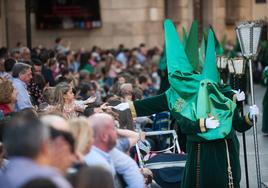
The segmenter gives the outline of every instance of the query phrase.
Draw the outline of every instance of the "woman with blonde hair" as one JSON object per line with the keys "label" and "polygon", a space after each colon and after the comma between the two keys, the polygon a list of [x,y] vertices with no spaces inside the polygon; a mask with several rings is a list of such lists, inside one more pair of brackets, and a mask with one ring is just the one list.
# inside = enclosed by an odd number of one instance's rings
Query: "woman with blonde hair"
{"label": "woman with blonde hair", "polygon": [[93,130],[90,124],[89,123],[87,118],[83,117],[77,117],[79,118],[74,118],[69,120],[70,129],[73,136],[75,140],[75,150],[81,161],[83,157],[83,156],[87,154],[90,150],[94,140],[93,135]]}
{"label": "woman with blonde hair", "polygon": [[96,98],[95,97],[91,97],[84,101],[76,101],[75,98],[73,91],[73,89],[71,85],[65,82],[63,82],[56,85],[54,92],[54,101],[55,109],[63,114],[63,116],[67,119],[73,118],[78,116],[78,112],[82,112],[85,110],[86,106],[86,104],[94,102]]}

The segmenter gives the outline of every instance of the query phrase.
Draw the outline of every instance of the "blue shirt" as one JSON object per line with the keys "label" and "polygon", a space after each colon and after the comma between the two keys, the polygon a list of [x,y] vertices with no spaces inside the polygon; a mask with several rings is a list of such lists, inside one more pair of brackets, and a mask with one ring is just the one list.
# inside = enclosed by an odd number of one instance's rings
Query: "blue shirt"
{"label": "blue shirt", "polygon": [[122,175],[125,182],[126,182],[127,186],[127,188],[143,188],[144,186],[144,180],[143,176],[140,171],[135,161],[129,156],[122,152],[116,148],[113,148],[109,153],[111,157],[114,164],[115,169],[117,173]]}
{"label": "blue shirt", "polygon": [[125,68],[126,68],[128,63],[128,60],[124,52],[121,52],[117,55],[116,60],[119,61],[124,67]]}
{"label": "blue shirt", "polygon": [[92,146],[91,150],[85,157],[85,161],[88,166],[101,166],[108,170],[113,176],[114,178],[116,173],[115,170],[114,165],[111,157],[110,154],[105,152],[94,146]]}
{"label": "blue shirt", "polygon": [[27,86],[24,82],[19,79],[15,78],[13,78],[12,83],[13,81],[13,86],[16,88],[17,92],[17,100],[15,106],[15,111],[19,111],[25,108],[32,108],[33,106],[31,102],[29,92],[28,94]]}
{"label": "blue shirt", "polygon": [[121,151],[124,152],[128,152],[128,151],[130,147],[130,143],[128,139],[129,138],[123,137],[121,137],[117,139],[116,148]]}
{"label": "blue shirt", "polygon": [[146,60],[146,57],[141,53],[140,52],[136,55],[136,59],[141,65],[145,65],[144,64]]}
{"label": "blue shirt", "polygon": [[29,159],[22,157],[14,157],[16,158],[11,158],[8,164],[4,170],[0,173],[0,187],[3,188],[19,188],[25,184],[26,183],[37,178],[46,178],[50,180],[54,183],[60,188],[71,188],[71,186],[68,182],[56,169],[49,167],[41,166],[36,163],[30,159]]}

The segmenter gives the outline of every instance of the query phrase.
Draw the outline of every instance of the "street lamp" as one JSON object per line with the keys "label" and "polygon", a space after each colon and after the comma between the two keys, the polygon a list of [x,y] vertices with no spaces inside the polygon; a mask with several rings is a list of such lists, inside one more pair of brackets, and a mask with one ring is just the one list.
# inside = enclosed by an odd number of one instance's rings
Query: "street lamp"
{"label": "street lamp", "polygon": [[237,90],[241,89],[243,90],[246,88],[242,86],[243,82],[242,80],[246,77],[244,77],[246,66],[246,60],[245,60],[241,57],[235,57],[237,58],[232,58],[228,59],[228,68],[229,72],[231,75],[233,79],[232,80],[232,84],[233,89]]}
{"label": "street lamp", "polygon": [[227,65],[227,61],[228,61],[227,57],[223,56],[217,56],[217,67],[221,70],[226,69]]}
{"label": "street lamp", "polygon": [[222,80],[222,82],[225,82],[226,80],[226,76],[225,72],[227,67],[228,58],[225,56],[217,56],[217,66],[220,72],[220,76]]}
{"label": "street lamp", "polygon": [[[253,83],[252,62],[253,57],[256,55],[260,37],[261,33],[262,26],[260,23],[254,22],[248,22],[240,24],[235,28],[236,32],[242,52],[242,55],[249,60],[249,65],[250,81],[251,101],[253,106],[255,103],[254,92]],[[260,163],[259,158],[258,141],[257,137],[256,120],[254,116],[253,121],[253,132],[255,148],[255,156],[256,164],[257,178],[258,188],[261,188],[261,184]]]}
{"label": "street lamp", "polygon": [[238,76],[242,76],[245,72],[245,62],[243,58],[230,58],[228,61],[228,68],[229,72]]}
{"label": "street lamp", "polygon": [[236,32],[240,45],[242,51],[242,55],[247,58],[251,58],[255,56],[256,55],[260,37],[261,33],[262,26],[260,23],[254,22],[246,22],[248,23],[243,23],[237,26],[236,28]]}
{"label": "street lamp", "polygon": [[[245,80],[245,74],[246,64],[246,60],[245,60],[241,57],[235,57],[237,58],[232,58],[228,59],[228,68],[230,75],[231,73],[232,82],[230,79],[230,83],[233,89],[237,90],[242,89],[240,90],[245,90],[245,84],[243,80]],[[242,108],[241,109],[242,111]]]}

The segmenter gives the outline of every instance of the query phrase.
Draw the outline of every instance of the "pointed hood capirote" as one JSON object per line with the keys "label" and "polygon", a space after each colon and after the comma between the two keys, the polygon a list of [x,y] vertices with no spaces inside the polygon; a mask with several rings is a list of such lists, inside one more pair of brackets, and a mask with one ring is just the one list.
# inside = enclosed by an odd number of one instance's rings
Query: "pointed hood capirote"
{"label": "pointed hood capirote", "polygon": [[165,40],[166,54],[168,74],[168,78],[171,88],[176,92],[179,97],[181,97],[185,100],[192,97],[194,95],[196,95],[201,75],[193,74],[193,68],[189,62],[183,46],[181,42],[178,34],[175,28],[175,27],[171,21],[167,19],[164,23],[165,35]]}
{"label": "pointed hood capirote", "polygon": [[214,30],[212,26],[210,26],[210,30],[213,32],[215,43],[215,48],[216,54],[220,56],[224,54],[224,50],[219,41],[217,38],[217,37]]}
{"label": "pointed hood capirote", "polygon": [[210,29],[208,34],[208,38],[206,54],[205,60],[202,73],[204,79],[208,79],[216,83],[219,83],[220,81],[219,73],[218,70],[216,60],[215,44],[214,35],[213,31]]}
{"label": "pointed hood capirote", "polygon": [[[216,56],[220,56],[224,54],[224,51],[219,41],[218,40],[212,27],[208,28],[210,29],[204,29],[203,34],[202,40],[201,43],[199,50],[199,64],[198,66],[199,70],[203,70],[206,59],[209,58],[216,62]],[[209,33],[211,32],[213,33],[214,41],[215,48],[213,49],[216,54],[215,58],[210,56],[209,54],[207,57],[207,51],[209,40],[211,44],[212,38],[210,35],[210,40],[209,37]],[[212,48],[210,45],[210,49],[212,52]],[[211,53],[210,51],[209,53]]]}
{"label": "pointed hood capirote", "polygon": [[[177,113],[193,121],[208,117],[212,115],[220,120],[220,127],[213,129],[209,129],[205,132],[198,134],[199,137],[188,135],[187,139],[199,141],[206,140],[213,140],[223,138],[230,133],[232,122],[233,113],[236,105],[229,99],[224,96],[218,89],[218,73],[217,69],[214,36],[212,31],[209,31],[208,42],[204,67],[202,74],[195,74],[193,68],[189,62],[177,32],[173,24],[170,20],[166,20],[164,24],[165,32],[165,40],[168,75],[170,87],[165,93],[167,98],[169,107],[175,117]],[[196,58],[198,62],[198,55]]]}
{"label": "pointed hood capirote", "polygon": [[191,27],[187,41],[185,47],[185,52],[187,56],[190,63],[195,71],[199,72],[200,71],[199,60],[198,62],[199,55],[198,48],[199,50],[198,43],[198,25],[197,21],[193,21]]}
{"label": "pointed hood capirote", "polygon": [[185,27],[183,27],[182,30],[183,37],[182,38],[182,42],[184,47],[185,47],[188,39],[188,34]]}
{"label": "pointed hood capirote", "polygon": [[173,23],[172,24],[171,20],[167,19],[164,23],[165,36],[166,54],[167,58],[168,74],[172,74],[176,71],[178,70],[181,72],[192,72],[193,70],[192,66],[190,65],[183,46],[181,42],[178,34]]}
{"label": "pointed hood capirote", "polygon": [[167,69],[166,54],[166,49],[164,45],[163,51],[161,55],[158,67],[159,70],[163,70]]}
{"label": "pointed hood capirote", "polygon": [[202,71],[204,64],[205,54],[206,48],[205,50],[206,46],[204,36],[203,36],[201,41],[201,45],[199,49],[199,66]]}

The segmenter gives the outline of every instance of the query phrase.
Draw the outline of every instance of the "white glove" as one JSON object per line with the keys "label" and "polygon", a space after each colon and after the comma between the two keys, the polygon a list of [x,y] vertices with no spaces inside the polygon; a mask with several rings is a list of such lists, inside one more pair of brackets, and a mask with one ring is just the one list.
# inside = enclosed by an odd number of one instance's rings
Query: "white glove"
{"label": "white glove", "polygon": [[245,95],[244,91],[240,91],[240,88],[237,92],[237,90],[232,90],[236,93],[236,97],[237,101],[244,101],[245,99]]}
{"label": "white glove", "polygon": [[254,115],[258,115],[259,113],[259,107],[258,109],[257,105],[252,105],[254,106],[250,106],[249,111],[249,115],[250,119],[254,119],[253,118]]}
{"label": "white glove", "polygon": [[120,111],[125,111],[123,110],[129,109],[129,103],[127,102],[123,102],[125,103],[121,103],[115,106],[113,106],[111,107]]}
{"label": "white glove", "polygon": [[219,120],[215,120],[213,116],[212,117],[206,118],[206,123],[205,121],[206,128],[210,129],[214,129],[218,127],[219,127]]}

